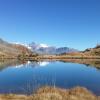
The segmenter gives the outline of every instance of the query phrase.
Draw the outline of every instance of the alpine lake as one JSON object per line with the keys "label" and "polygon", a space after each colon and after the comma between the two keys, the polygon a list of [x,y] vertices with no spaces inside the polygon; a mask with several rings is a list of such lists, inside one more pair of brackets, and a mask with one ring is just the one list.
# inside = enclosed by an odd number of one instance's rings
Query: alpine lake
{"label": "alpine lake", "polygon": [[78,86],[85,87],[97,95],[100,95],[100,60],[59,60],[61,61],[54,60],[50,60],[32,61],[22,61],[9,60],[5,61],[0,61],[0,94],[12,93],[17,94],[30,94],[34,92],[39,88],[45,86],[51,86],[69,89]]}

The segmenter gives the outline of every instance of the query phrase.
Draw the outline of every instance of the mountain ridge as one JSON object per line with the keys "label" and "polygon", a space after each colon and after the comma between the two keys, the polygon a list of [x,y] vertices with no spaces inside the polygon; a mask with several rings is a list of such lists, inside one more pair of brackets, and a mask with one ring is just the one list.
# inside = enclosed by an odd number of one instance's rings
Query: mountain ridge
{"label": "mountain ridge", "polygon": [[15,44],[7,42],[2,39],[0,39],[0,55],[1,59],[3,57],[9,58],[16,57],[21,54],[23,53],[27,54],[31,51],[29,49],[24,46],[20,44]]}
{"label": "mountain ridge", "polygon": [[49,46],[45,44],[40,45],[42,44],[38,44],[34,42],[33,42],[30,44],[29,45],[33,52],[35,52],[41,54],[59,54],[64,53],[75,52],[79,50],[77,50],[72,48],[66,47],[59,47],[53,46]]}

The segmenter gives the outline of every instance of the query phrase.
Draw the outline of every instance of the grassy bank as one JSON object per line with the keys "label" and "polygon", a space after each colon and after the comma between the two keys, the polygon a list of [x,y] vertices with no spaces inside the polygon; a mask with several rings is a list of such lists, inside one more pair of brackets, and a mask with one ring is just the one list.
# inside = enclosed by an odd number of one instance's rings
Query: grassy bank
{"label": "grassy bank", "polygon": [[38,60],[47,59],[51,60],[58,59],[56,60],[67,59],[100,59],[100,56],[64,56],[50,55],[41,55],[43,56],[30,57],[22,57],[24,58],[21,57],[17,59],[22,60]]}
{"label": "grassy bank", "polygon": [[98,96],[96,96],[85,88],[79,87],[74,88],[70,89],[64,89],[49,87],[42,87],[44,88],[40,88],[39,91],[38,89],[36,93],[28,96],[24,95],[18,95],[12,94],[0,95],[0,100],[100,100],[100,97]]}

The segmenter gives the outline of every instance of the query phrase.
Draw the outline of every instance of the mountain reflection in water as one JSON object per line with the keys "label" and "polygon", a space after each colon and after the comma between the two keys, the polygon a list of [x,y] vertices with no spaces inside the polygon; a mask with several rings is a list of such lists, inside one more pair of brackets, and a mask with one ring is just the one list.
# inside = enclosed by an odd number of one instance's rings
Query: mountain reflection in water
{"label": "mountain reflection in water", "polygon": [[40,87],[47,85],[50,86],[54,86],[62,88],[71,88],[75,86],[82,86],[87,88],[93,92],[98,95],[100,95],[100,69],[99,71],[100,65],[100,61],[91,59],[90,60],[84,59],[65,59],[67,60],[55,61],[57,60],[52,60],[32,61],[27,61],[9,60],[5,60],[0,62],[0,93],[13,93],[26,94],[30,94]]}
{"label": "mountain reflection in water", "polygon": [[41,67],[46,66],[50,63],[45,61],[39,62],[37,62],[33,61],[35,62],[28,61],[24,64],[16,65],[15,68],[27,67],[31,66],[32,67],[40,66]]}

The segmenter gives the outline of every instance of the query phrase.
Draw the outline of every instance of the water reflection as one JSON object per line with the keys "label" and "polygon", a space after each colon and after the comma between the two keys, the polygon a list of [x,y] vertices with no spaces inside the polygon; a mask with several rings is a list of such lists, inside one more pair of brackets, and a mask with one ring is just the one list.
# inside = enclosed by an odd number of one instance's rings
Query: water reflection
{"label": "water reflection", "polygon": [[40,67],[46,66],[50,63],[45,61],[40,62],[42,61],[38,62],[36,61],[30,62],[32,61],[28,61],[24,64],[16,65],[15,68],[16,68],[29,67],[29,66],[33,67],[37,67],[41,66]]}
{"label": "water reflection", "polygon": [[49,63],[49,61],[26,61],[12,60],[4,60],[0,61],[0,71],[6,68],[10,67],[19,68],[32,66],[30,67],[36,67],[39,66],[37,67],[41,66],[39,67],[47,66]]}
{"label": "water reflection", "polygon": [[17,60],[13,59],[15,60],[0,60],[0,71],[1,71],[9,67],[18,67],[19,66],[20,67],[24,65],[25,63],[26,65],[26,61],[21,61]]}
{"label": "water reflection", "polygon": [[[100,61],[98,60],[89,60],[85,59],[81,60],[77,59],[68,59],[66,60],[61,60],[60,62],[58,61],[52,60],[32,61],[19,61],[13,60],[1,61],[0,64],[0,93],[21,93],[30,94],[40,87],[43,86],[47,85],[51,86],[55,86],[63,88],[70,88],[74,86],[82,86],[87,88],[94,92],[95,94],[100,95],[100,71],[94,69],[100,67]],[[87,67],[88,66],[90,67]]]}
{"label": "water reflection", "polygon": [[0,71],[8,67],[20,68],[25,67],[30,67],[28,66],[35,67],[42,67],[46,66],[51,63],[58,61],[64,62],[65,63],[69,63],[69,62],[73,63],[77,63],[86,65],[88,67],[93,67],[97,69],[100,69],[100,59],[64,59],[60,60],[49,60],[35,61],[26,61],[12,60],[1,60],[0,63]]}
{"label": "water reflection", "polygon": [[50,63],[48,62],[44,61],[42,62],[38,62],[39,66],[46,66]]}
{"label": "water reflection", "polygon": [[63,60],[59,60],[66,63],[70,62],[75,63],[83,64],[87,66],[93,67],[97,69],[100,69],[100,59],[61,59]]}

